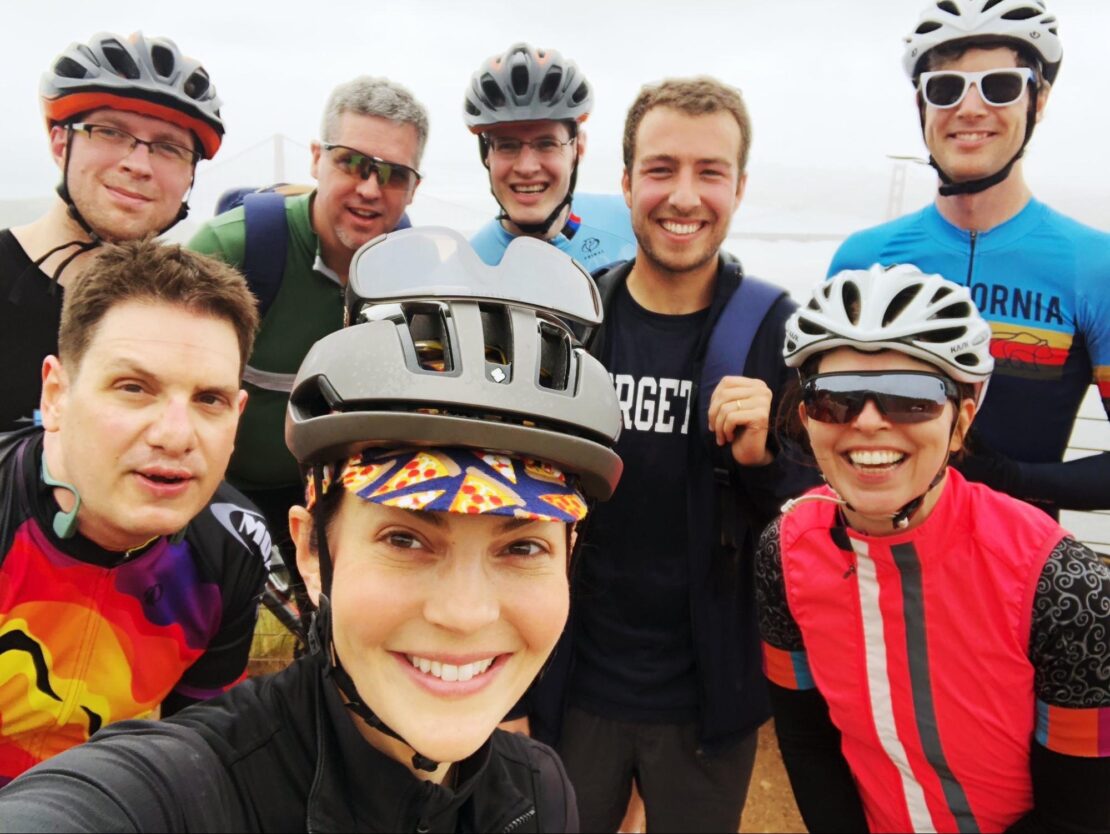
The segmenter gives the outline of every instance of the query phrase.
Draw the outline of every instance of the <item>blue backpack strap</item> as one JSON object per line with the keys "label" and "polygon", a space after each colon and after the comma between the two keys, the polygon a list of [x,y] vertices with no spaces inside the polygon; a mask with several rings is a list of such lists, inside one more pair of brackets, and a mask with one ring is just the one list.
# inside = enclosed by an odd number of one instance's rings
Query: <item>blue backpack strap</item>
{"label": "blue backpack strap", "polygon": [[743,275],[736,290],[729,299],[714,326],[707,345],[705,358],[699,383],[698,412],[703,429],[708,423],[708,409],[711,396],[723,377],[729,375],[743,375],[744,367],[755,336],[763,320],[774,305],[786,292],[783,288],[748,275]]}
{"label": "blue backpack strap", "polygon": [[285,211],[285,195],[272,191],[262,191],[245,194],[242,201],[245,215],[245,249],[242,270],[251,290],[257,298],[260,318],[264,318],[276,298],[282,282],[288,246],[288,230]]}

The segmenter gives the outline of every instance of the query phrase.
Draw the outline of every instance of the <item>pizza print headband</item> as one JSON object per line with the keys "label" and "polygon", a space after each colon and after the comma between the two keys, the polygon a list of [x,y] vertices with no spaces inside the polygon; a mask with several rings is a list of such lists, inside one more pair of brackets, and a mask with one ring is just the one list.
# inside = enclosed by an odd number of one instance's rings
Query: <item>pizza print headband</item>
{"label": "pizza print headband", "polygon": [[[454,448],[387,450],[368,448],[342,465],[338,479],[347,491],[374,503],[411,510],[473,514],[503,515],[542,521],[576,522],[586,516],[589,509],[573,475],[568,475],[546,462],[488,451]],[[334,466],[325,466],[322,481],[325,494],[336,478]],[[311,508],[315,501],[315,488],[311,474],[307,481],[306,507]]]}

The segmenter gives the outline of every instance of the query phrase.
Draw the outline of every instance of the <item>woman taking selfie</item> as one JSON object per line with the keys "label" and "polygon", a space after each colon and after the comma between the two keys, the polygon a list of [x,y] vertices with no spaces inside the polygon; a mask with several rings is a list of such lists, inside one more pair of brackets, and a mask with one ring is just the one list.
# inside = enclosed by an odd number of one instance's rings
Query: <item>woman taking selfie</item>
{"label": "woman taking selfie", "polygon": [[289,513],[297,564],[314,608],[309,653],[275,676],[247,681],[224,696],[162,722],[124,722],[13,782],[0,796],[0,830],[173,831],[564,831],[578,828],[574,797],[561,765],[548,747],[495,729],[540,671],[560,634],[568,612],[568,570],[576,523],[586,515],[588,499],[609,497],[619,478],[621,463],[611,449],[619,429],[619,411],[608,375],[574,341],[564,319],[597,325],[596,289],[584,273],[554,248],[526,239],[511,246],[499,268],[486,267],[454,231],[427,229],[394,234],[360,250],[353,264],[347,311],[354,324],[321,340],[309,352],[294,383],[286,426],[287,442],[306,472],[307,501]]}
{"label": "woman taking selfie", "polygon": [[785,362],[799,371],[798,438],[809,445],[827,484],[790,503],[763,536],[756,565],[765,664],[784,758],[805,823],[813,831],[1108,830],[1110,820],[1110,569],[1039,509],[968,481],[948,465],[960,449],[992,373],[991,334],[965,288],[908,265],[843,272],[819,286],[786,326]]}

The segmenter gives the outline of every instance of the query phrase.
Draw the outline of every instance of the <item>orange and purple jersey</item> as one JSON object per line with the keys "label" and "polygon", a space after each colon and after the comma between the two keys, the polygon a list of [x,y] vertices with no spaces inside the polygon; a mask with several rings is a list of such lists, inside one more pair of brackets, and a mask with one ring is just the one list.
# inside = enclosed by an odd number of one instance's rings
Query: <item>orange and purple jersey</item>
{"label": "orange and purple jersey", "polygon": [[65,541],[56,537],[50,523],[58,508],[39,474],[40,434],[32,433],[8,454],[0,471],[0,494],[5,495],[7,512],[0,525],[0,786],[35,764],[81,742],[103,726],[122,719],[148,716],[171,696],[177,706],[217,694],[243,678],[264,572],[264,551],[269,545],[264,523],[239,494],[223,486],[179,542],[161,537],[137,552],[107,552],[79,535]]}

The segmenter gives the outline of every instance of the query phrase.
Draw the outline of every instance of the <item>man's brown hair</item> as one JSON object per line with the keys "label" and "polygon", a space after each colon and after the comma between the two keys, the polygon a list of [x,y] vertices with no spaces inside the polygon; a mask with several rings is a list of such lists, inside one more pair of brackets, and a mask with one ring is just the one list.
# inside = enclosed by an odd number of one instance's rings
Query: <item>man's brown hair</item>
{"label": "man's brown hair", "polygon": [[669,107],[691,116],[708,115],[723,111],[730,113],[739,125],[741,136],[738,164],[738,173],[742,175],[745,171],[752,138],[751,120],[746,106],[739,90],[706,75],[687,79],[667,79],[657,84],[644,86],[631,106],[626,117],[623,139],[623,157],[625,170],[630,172],[635,154],[635,144],[638,128],[646,113],[656,107]]}
{"label": "man's brown hair", "polygon": [[93,262],[65,293],[59,333],[59,355],[63,362],[76,370],[88,348],[97,326],[112,307],[129,302],[164,303],[227,321],[235,330],[240,348],[240,374],[250,355],[259,321],[256,301],[240,272],[220,261],[187,250],[178,245],[158,243],[149,238],[104,245]]}

